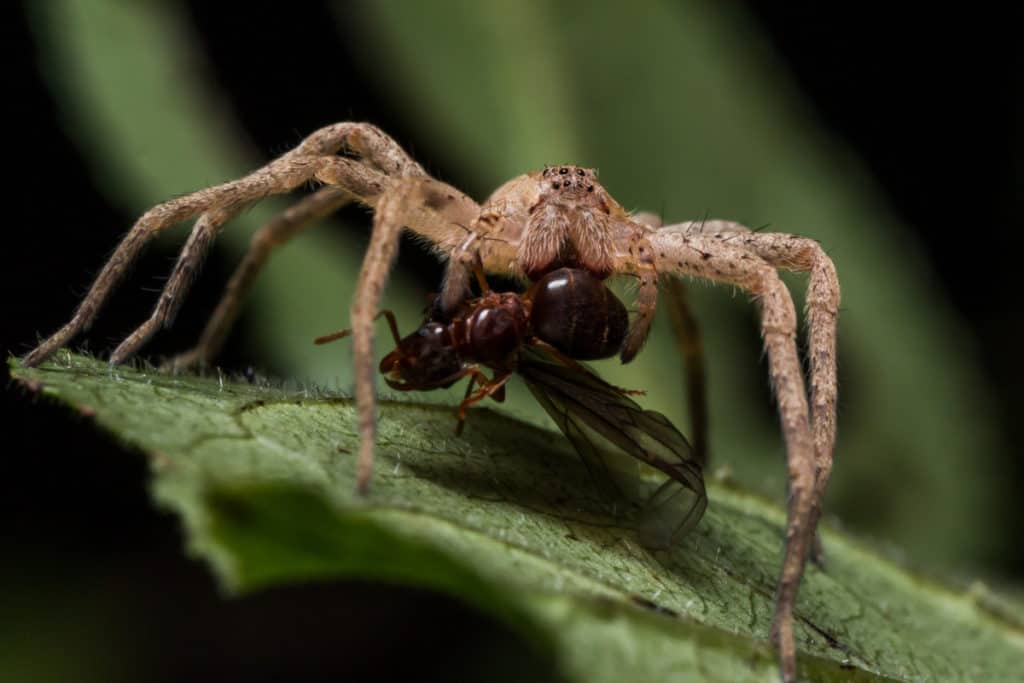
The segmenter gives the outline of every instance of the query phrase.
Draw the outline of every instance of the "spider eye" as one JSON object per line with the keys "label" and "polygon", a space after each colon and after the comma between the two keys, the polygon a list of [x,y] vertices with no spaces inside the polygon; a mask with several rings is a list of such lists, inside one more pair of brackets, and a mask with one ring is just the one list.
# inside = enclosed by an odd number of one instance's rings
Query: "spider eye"
{"label": "spider eye", "polygon": [[585,171],[582,169],[577,169],[577,173],[579,176],[583,176],[585,175]]}
{"label": "spider eye", "polygon": [[567,188],[570,187],[572,181],[566,180],[563,182],[563,187]]}
{"label": "spider eye", "polygon": [[559,173],[562,175],[564,175],[568,173],[568,169],[564,167],[562,167],[561,169],[560,167]]}

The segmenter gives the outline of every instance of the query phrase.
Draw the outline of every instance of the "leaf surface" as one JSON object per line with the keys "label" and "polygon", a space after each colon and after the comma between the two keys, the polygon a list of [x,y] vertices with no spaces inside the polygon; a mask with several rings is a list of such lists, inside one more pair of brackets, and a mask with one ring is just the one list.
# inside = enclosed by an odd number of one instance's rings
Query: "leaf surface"
{"label": "leaf surface", "polygon": [[[226,587],[235,592],[330,577],[358,577],[427,587],[455,595],[514,626],[540,648],[552,651],[569,681],[618,680],[773,681],[777,675],[767,637],[783,533],[783,511],[732,486],[710,483],[708,512],[692,534],[669,552],[648,552],[616,520],[594,490],[580,461],[564,440],[550,432],[483,410],[473,412],[463,439],[453,437],[453,410],[440,406],[384,402],[373,492],[366,499],[354,495],[355,416],[349,399],[307,388],[280,388],[214,378],[170,377],[147,370],[113,369],[94,359],[62,353],[41,369],[24,369],[11,360],[12,376],[29,389],[57,399],[94,418],[98,425],[151,460],[155,501],[180,515],[193,553],[206,560]],[[910,574],[853,540],[826,528],[822,535],[828,564],[808,569],[798,603],[797,630],[802,676],[807,680],[1014,680],[1024,659],[1024,633],[1020,607],[982,591],[958,591]]]}

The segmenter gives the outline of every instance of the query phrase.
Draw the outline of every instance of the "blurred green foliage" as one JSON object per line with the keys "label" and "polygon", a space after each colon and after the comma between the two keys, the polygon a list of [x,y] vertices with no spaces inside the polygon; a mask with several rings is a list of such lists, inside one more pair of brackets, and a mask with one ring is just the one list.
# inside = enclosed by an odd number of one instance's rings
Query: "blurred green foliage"
{"label": "blurred green foliage", "polygon": [[[998,531],[999,482],[993,463],[993,427],[969,343],[946,304],[929,292],[929,272],[911,236],[895,221],[854,155],[824,133],[753,24],[732,5],[656,0],[643,3],[445,2],[362,4],[358,22],[338,21],[338,40],[357,44],[366,72],[381,83],[410,128],[432,139],[473,186],[464,188],[480,199],[505,179],[547,163],[570,162],[600,167],[603,181],[626,207],[661,211],[668,223],[709,215],[806,235],[818,239],[835,259],[843,289],[840,337],[840,433],[827,513],[860,532],[880,536],[904,547],[915,562],[938,571],[984,563],[1005,541]],[[46,54],[49,82],[63,109],[68,130],[88,154],[111,196],[135,212],[177,194],[235,177],[272,156],[241,139],[236,120],[209,81],[179,9],[173,3],[97,1],[36,4],[33,24]],[[694,296],[708,340],[713,465],[727,466],[742,483],[780,499],[784,494],[783,448],[767,393],[753,308],[744,296],[727,289],[697,286]],[[309,346],[309,339],[344,322],[362,244],[345,244],[327,231],[312,231],[273,258],[251,304],[260,311],[246,332],[265,346],[267,364],[289,375],[344,387],[349,384],[348,357]],[[666,320],[662,320],[645,352],[632,366],[600,365],[611,382],[649,390],[647,405],[686,425],[682,382],[664,381],[682,371]],[[251,212],[224,233],[222,244],[239,255],[251,231],[284,201]],[[416,320],[422,293],[409,290],[397,273],[385,301],[404,320]],[[509,408],[518,414],[543,419],[527,399]],[[789,278],[799,296],[804,280]]]}

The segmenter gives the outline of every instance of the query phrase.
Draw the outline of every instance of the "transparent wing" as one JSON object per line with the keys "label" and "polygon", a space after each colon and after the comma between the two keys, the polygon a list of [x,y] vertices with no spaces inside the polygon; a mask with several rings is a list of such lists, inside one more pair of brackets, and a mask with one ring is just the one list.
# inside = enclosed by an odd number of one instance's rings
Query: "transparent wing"
{"label": "transparent wing", "polygon": [[644,545],[663,548],[674,544],[700,521],[707,504],[702,469],[685,437],[662,414],[644,409],[617,388],[583,367],[568,367],[533,346],[521,353],[518,371],[533,394],[580,455],[603,494],[613,500],[624,500],[640,509],[638,528]]}

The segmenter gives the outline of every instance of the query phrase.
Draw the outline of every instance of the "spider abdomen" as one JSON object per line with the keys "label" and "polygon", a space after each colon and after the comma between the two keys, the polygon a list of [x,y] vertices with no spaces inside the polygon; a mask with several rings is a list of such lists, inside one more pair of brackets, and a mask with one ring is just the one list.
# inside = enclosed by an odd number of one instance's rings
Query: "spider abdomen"
{"label": "spider abdomen", "polygon": [[547,274],[536,283],[532,298],[531,319],[535,335],[570,357],[581,360],[590,360],[611,357],[620,349],[628,327],[628,315],[622,302],[597,278],[585,270],[562,268]]}

